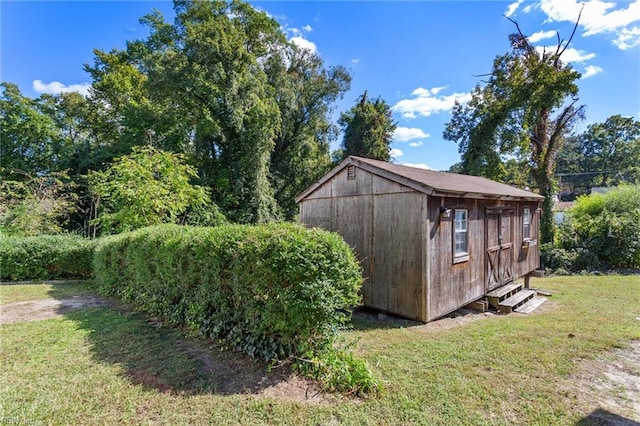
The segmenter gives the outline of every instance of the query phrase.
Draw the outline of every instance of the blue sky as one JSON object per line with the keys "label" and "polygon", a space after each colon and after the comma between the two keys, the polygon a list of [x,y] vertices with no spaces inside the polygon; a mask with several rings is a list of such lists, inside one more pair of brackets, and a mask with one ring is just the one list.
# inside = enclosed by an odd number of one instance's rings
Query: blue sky
{"label": "blue sky", "polygon": [[[442,133],[455,98],[464,101],[483,74],[490,73],[493,59],[509,50],[507,35],[516,29],[505,15],[517,21],[524,32],[536,46],[555,46],[557,31],[565,41],[570,35],[581,6],[576,0],[508,1],[419,1],[397,2],[371,1],[256,1],[250,2],[280,22],[288,37],[298,44],[318,52],[328,65],[345,65],[354,75],[351,89],[336,107],[335,117],[352,106],[366,89],[371,97],[381,96],[393,109],[398,126],[392,146],[395,162],[425,165],[435,169],[446,169],[459,160],[456,143],[443,140]],[[93,62],[92,49],[124,48],[126,40],[144,38],[147,33],[137,20],[156,7],[170,20],[174,16],[170,1],[1,1],[0,5],[1,23],[0,80],[17,84],[25,95],[35,97],[42,93],[56,93],[67,90],[86,91],[90,78],[83,70],[83,64]],[[601,122],[615,113],[640,119],[640,0],[622,2],[586,0],[577,32],[564,58],[584,75],[579,82],[581,103],[587,105],[587,117],[577,130],[582,132],[589,123]]]}

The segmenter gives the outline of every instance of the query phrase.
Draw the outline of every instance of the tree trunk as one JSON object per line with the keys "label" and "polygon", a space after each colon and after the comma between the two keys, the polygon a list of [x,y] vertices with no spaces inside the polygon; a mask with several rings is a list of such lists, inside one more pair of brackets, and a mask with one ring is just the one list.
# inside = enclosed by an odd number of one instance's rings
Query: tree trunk
{"label": "tree trunk", "polygon": [[542,243],[546,243],[553,242],[556,228],[553,213],[553,209],[555,202],[556,193],[555,188],[555,184],[553,178],[553,174],[549,175],[543,166],[542,170],[538,170],[534,171],[533,176],[539,189],[541,195],[545,197],[543,201],[540,228],[541,234],[540,238]]}

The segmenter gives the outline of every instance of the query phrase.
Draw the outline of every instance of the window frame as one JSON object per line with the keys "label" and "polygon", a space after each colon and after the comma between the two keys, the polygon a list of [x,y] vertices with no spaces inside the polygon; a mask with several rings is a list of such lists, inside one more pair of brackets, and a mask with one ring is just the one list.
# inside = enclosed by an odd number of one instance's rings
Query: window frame
{"label": "window frame", "polygon": [[532,225],[531,216],[531,209],[528,207],[524,207],[522,214],[522,231],[523,241],[531,241],[531,223]]}
{"label": "window frame", "polygon": [[[464,262],[469,260],[469,213],[468,209],[462,208],[453,209],[452,232],[452,244],[453,262],[454,264]],[[458,235],[464,235],[464,251],[458,251]],[[462,222],[457,218],[459,213],[462,213],[464,217]],[[464,224],[464,229],[458,229],[458,224],[460,222]]]}

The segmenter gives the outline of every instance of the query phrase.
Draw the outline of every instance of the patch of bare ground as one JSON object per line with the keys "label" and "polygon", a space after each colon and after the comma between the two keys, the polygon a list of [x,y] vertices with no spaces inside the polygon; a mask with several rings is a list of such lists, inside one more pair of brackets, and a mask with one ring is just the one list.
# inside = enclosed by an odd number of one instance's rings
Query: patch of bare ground
{"label": "patch of bare ground", "polygon": [[78,309],[96,307],[104,307],[109,306],[109,302],[104,299],[91,295],[79,295],[71,298],[61,299],[46,299],[18,302],[7,304],[0,306],[0,324],[6,324],[18,322],[36,321],[54,318],[61,318],[67,313],[73,310]]}
{"label": "patch of bare ground", "polygon": [[628,349],[618,349],[599,358],[581,361],[579,372],[571,379],[571,388],[577,395],[577,399],[585,404],[591,413],[585,420],[585,424],[621,426],[640,426],[640,341],[632,341]]}
{"label": "patch of bare ground", "polygon": [[323,404],[335,402],[340,398],[336,395],[324,393],[316,382],[305,378],[292,371],[290,363],[284,363],[268,368],[261,362],[257,362],[244,354],[229,350],[224,350],[213,344],[207,346],[204,340],[182,340],[178,345],[191,356],[199,360],[203,367],[203,373],[211,377],[215,377],[216,385],[216,393],[224,395],[246,394],[261,398],[267,398],[315,404]]}

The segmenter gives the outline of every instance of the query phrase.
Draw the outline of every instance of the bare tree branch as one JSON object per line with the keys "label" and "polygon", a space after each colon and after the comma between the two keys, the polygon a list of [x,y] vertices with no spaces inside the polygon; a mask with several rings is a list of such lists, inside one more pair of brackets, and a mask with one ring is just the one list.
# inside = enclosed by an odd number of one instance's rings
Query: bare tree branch
{"label": "bare tree branch", "polygon": [[577,30],[581,15],[584,8],[584,4],[583,3],[577,19],[576,21],[570,37],[569,39],[560,53],[559,53],[558,57],[560,57],[568,47],[570,44]]}

